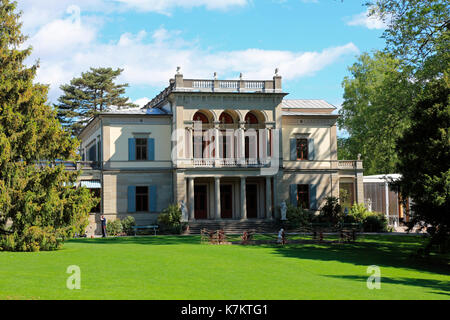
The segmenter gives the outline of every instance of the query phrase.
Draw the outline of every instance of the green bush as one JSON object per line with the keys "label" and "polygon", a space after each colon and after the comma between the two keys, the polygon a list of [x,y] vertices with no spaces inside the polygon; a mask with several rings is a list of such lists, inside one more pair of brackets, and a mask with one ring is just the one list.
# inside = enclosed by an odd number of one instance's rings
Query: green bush
{"label": "green bush", "polygon": [[[345,223],[346,222],[350,222],[363,223],[367,216],[371,215],[372,213],[367,210],[363,204],[359,204],[355,203],[351,208],[348,214],[344,218]],[[350,221],[345,221],[346,220],[352,220]]]}
{"label": "green bush", "polygon": [[7,235],[0,238],[0,249],[6,251],[29,251],[27,252],[48,251],[55,250],[60,248],[62,243],[62,239],[58,237],[55,231],[52,227],[48,227],[42,228],[38,226],[33,226],[25,229],[24,233],[20,234],[16,233]]}
{"label": "green bush", "polygon": [[342,209],[341,205],[339,203],[339,199],[335,197],[330,196],[325,198],[326,202],[325,203],[320,210],[320,213],[318,217],[317,215],[317,222],[326,223],[330,223],[334,225],[335,225],[342,221],[343,220]]}
{"label": "green bush", "polygon": [[168,208],[164,209],[158,217],[158,223],[162,231],[171,233],[180,234],[183,230],[183,225],[181,222],[182,214],[181,210],[179,206],[175,204],[171,204]]}
{"label": "green bush", "polygon": [[310,224],[312,221],[314,217],[314,213],[308,210],[301,207],[296,207],[290,204],[288,204],[286,212],[287,223],[286,226],[289,229],[295,229],[304,227]]}
{"label": "green bush", "polygon": [[107,223],[106,227],[107,235],[112,236],[117,236],[122,234],[123,232],[123,228],[122,223],[119,218],[115,220]]}
{"label": "green bush", "polygon": [[365,232],[387,232],[387,220],[383,213],[374,212],[370,212],[364,219],[362,223],[363,223],[363,228]]}
{"label": "green bush", "polygon": [[127,216],[125,219],[121,220],[123,231],[124,232],[128,235],[132,235],[134,234],[134,230],[133,228],[136,224],[134,217],[131,216]]}

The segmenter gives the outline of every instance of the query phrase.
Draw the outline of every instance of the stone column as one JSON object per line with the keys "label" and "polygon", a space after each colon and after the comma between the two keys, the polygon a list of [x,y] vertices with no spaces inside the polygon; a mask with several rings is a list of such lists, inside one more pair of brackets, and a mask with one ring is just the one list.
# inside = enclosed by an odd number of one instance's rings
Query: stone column
{"label": "stone column", "polygon": [[187,142],[188,150],[186,150],[186,158],[191,159],[195,158],[194,157],[193,141],[193,129],[192,127],[188,127],[187,130]]}
{"label": "stone column", "polygon": [[195,211],[194,200],[194,178],[188,178],[188,193],[189,211],[189,220],[195,220],[195,214],[194,209]]}
{"label": "stone column", "polygon": [[272,198],[271,193],[272,195],[271,188],[271,180],[272,180],[270,176],[266,176],[266,190],[265,194],[266,200],[265,204],[266,210],[266,219],[272,220]]}
{"label": "stone column", "polygon": [[241,164],[245,164],[245,134],[244,129],[245,121],[241,121],[240,123],[240,127],[238,130],[238,139],[237,143],[238,155],[237,153],[238,163]]}
{"label": "stone column", "polygon": [[220,122],[219,121],[215,121],[214,124],[213,134],[214,138],[214,159],[216,168],[218,165],[219,167],[220,161],[220,143],[219,134],[220,136],[219,126]]}
{"label": "stone column", "polygon": [[246,179],[245,177],[241,177],[240,184],[240,204],[241,218],[242,220],[246,220],[247,219],[246,200]]}
{"label": "stone column", "polygon": [[220,178],[218,177],[213,178],[215,179],[215,219],[220,219],[221,217],[220,208],[221,210],[220,197]]}

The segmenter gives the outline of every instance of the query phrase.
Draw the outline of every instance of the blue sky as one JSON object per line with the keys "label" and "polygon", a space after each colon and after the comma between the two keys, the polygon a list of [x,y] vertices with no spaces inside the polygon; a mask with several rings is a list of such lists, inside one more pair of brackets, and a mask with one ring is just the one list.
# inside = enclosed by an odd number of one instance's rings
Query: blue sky
{"label": "blue sky", "polygon": [[179,65],[185,78],[198,78],[211,79],[216,71],[220,79],[234,79],[242,72],[244,79],[271,79],[275,68],[279,68],[279,73],[283,78],[283,88],[291,99],[324,99],[338,107],[342,102],[341,80],[348,74],[347,69],[361,52],[384,48],[384,42],[380,37],[384,29],[383,22],[365,17],[367,9],[362,0],[227,0],[20,0],[18,6],[23,12],[23,32],[30,36],[26,44],[33,46],[33,53],[26,63],[30,64],[39,59],[40,65],[37,78],[39,82],[50,84],[49,100],[55,102],[60,93],[59,86],[91,67],[119,67],[125,69],[118,82],[129,82],[127,93],[132,101],[142,104],[165,88]]}

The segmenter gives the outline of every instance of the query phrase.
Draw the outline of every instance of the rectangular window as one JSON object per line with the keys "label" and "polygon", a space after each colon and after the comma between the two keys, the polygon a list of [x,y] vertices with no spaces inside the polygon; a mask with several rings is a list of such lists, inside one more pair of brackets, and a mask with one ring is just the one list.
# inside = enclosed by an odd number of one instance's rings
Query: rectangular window
{"label": "rectangular window", "polygon": [[300,184],[302,185],[297,185],[297,206],[301,207],[305,209],[309,209],[310,208],[309,197],[309,185],[305,184]]}
{"label": "rectangular window", "polygon": [[308,160],[308,140],[303,138],[301,139],[297,139],[296,142],[297,160]]}
{"label": "rectangular window", "polygon": [[148,205],[149,201],[148,194],[148,187],[146,186],[141,187],[137,186],[136,189],[136,211],[148,211]]}
{"label": "rectangular window", "polygon": [[147,160],[147,139],[143,138],[136,138],[136,160]]}

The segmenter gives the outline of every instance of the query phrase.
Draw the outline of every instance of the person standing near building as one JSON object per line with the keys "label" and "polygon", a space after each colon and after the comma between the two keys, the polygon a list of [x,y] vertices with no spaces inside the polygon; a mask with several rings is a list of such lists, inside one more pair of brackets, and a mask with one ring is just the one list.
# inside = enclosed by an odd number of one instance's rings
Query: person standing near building
{"label": "person standing near building", "polygon": [[106,219],[103,214],[101,217],[102,236],[102,237],[106,237]]}

